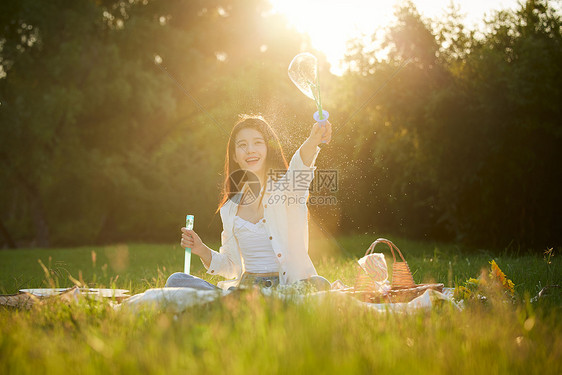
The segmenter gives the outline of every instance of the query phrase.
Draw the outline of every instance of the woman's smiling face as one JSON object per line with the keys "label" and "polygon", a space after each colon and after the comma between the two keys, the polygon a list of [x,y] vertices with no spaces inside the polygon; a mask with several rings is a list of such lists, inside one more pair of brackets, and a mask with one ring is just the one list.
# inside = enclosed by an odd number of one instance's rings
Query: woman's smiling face
{"label": "woman's smiling face", "polygon": [[251,128],[244,128],[237,133],[235,140],[235,153],[232,159],[239,165],[241,169],[249,170],[258,175],[265,173],[265,168],[267,153],[267,146],[262,133],[255,129]]}

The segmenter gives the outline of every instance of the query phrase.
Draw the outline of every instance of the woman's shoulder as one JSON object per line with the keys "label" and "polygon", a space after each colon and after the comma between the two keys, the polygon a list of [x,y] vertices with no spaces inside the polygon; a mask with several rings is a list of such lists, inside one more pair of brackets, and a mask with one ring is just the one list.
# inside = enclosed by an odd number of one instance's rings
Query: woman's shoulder
{"label": "woman's shoulder", "polygon": [[222,217],[225,213],[226,213],[231,203],[231,200],[229,199],[224,202],[224,203],[220,208],[219,210]]}
{"label": "woman's shoulder", "polygon": [[240,192],[233,197],[225,201],[225,202],[220,208],[220,213],[221,217],[224,221],[225,218],[229,217],[232,209],[236,204],[236,200],[240,194]]}

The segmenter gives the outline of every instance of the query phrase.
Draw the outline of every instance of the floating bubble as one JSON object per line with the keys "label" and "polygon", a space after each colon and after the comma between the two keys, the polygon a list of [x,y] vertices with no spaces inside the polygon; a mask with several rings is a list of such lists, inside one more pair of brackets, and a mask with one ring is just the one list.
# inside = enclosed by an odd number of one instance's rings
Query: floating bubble
{"label": "floating bubble", "polygon": [[294,57],[289,66],[288,73],[290,79],[306,96],[315,101],[318,111],[312,116],[316,121],[322,125],[324,125],[329,116],[327,111],[322,110],[318,70],[318,62],[315,56],[309,53],[301,53]]}
{"label": "floating bubble", "polygon": [[302,53],[294,57],[289,66],[288,73],[293,83],[308,97],[316,101],[318,95],[317,91],[318,91],[317,81],[318,75],[317,60],[315,56],[309,53]]}

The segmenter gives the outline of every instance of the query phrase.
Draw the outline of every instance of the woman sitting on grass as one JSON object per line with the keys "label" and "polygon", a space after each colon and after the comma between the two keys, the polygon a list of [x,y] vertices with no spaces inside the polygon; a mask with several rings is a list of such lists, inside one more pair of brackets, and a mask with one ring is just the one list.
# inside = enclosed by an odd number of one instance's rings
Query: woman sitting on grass
{"label": "woman sitting on grass", "polygon": [[[330,289],[329,281],[318,275],[308,254],[308,209],[306,203],[315,168],[314,163],[320,149],[318,145],[323,142],[328,144],[331,139],[331,124],[327,122],[324,127],[314,123],[310,135],[293,156],[288,166],[277,136],[268,123],[260,116],[243,116],[233,127],[228,143],[225,161],[225,179],[222,199],[219,206],[223,227],[221,238],[222,245],[218,253],[204,244],[195,231],[182,228],[181,246],[191,248],[192,252],[200,257],[209,274],[224,276],[227,280],[218,283],[218,287],[223,289],[256,284],[267,287],[303,281],[320,290]],[[194,276],[178,272],[168,278],[166,287],[189,287],[199,289],[217,289],[215,285]]]}

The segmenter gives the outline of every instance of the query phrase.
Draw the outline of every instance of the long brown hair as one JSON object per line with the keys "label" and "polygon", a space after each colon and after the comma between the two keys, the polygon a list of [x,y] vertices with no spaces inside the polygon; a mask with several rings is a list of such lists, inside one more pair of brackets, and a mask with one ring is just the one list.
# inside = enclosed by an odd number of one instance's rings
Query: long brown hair
{"label": "long brown hair", "polygon": [[232,183],[230,176],[234,171],[239,170],[239,165],[232,159],[235,152],[235,140],[239,131],[246,128],[251,128],[257,130],[263,135],[267,148],[267,154],[265,163],[266,171],[274,170],[275,174],[270,175],[275,180],[277,176],[282,176],[288,168],[288,165],[285,157],[278,137],[267,121],[262,116],[256,115],[240,115],[230,134],[225,158],[224,175],[224,181],[221,195],[221,199],[216,212],[220,211],[220,208],[235,194],[239,192],[237,185]]}

